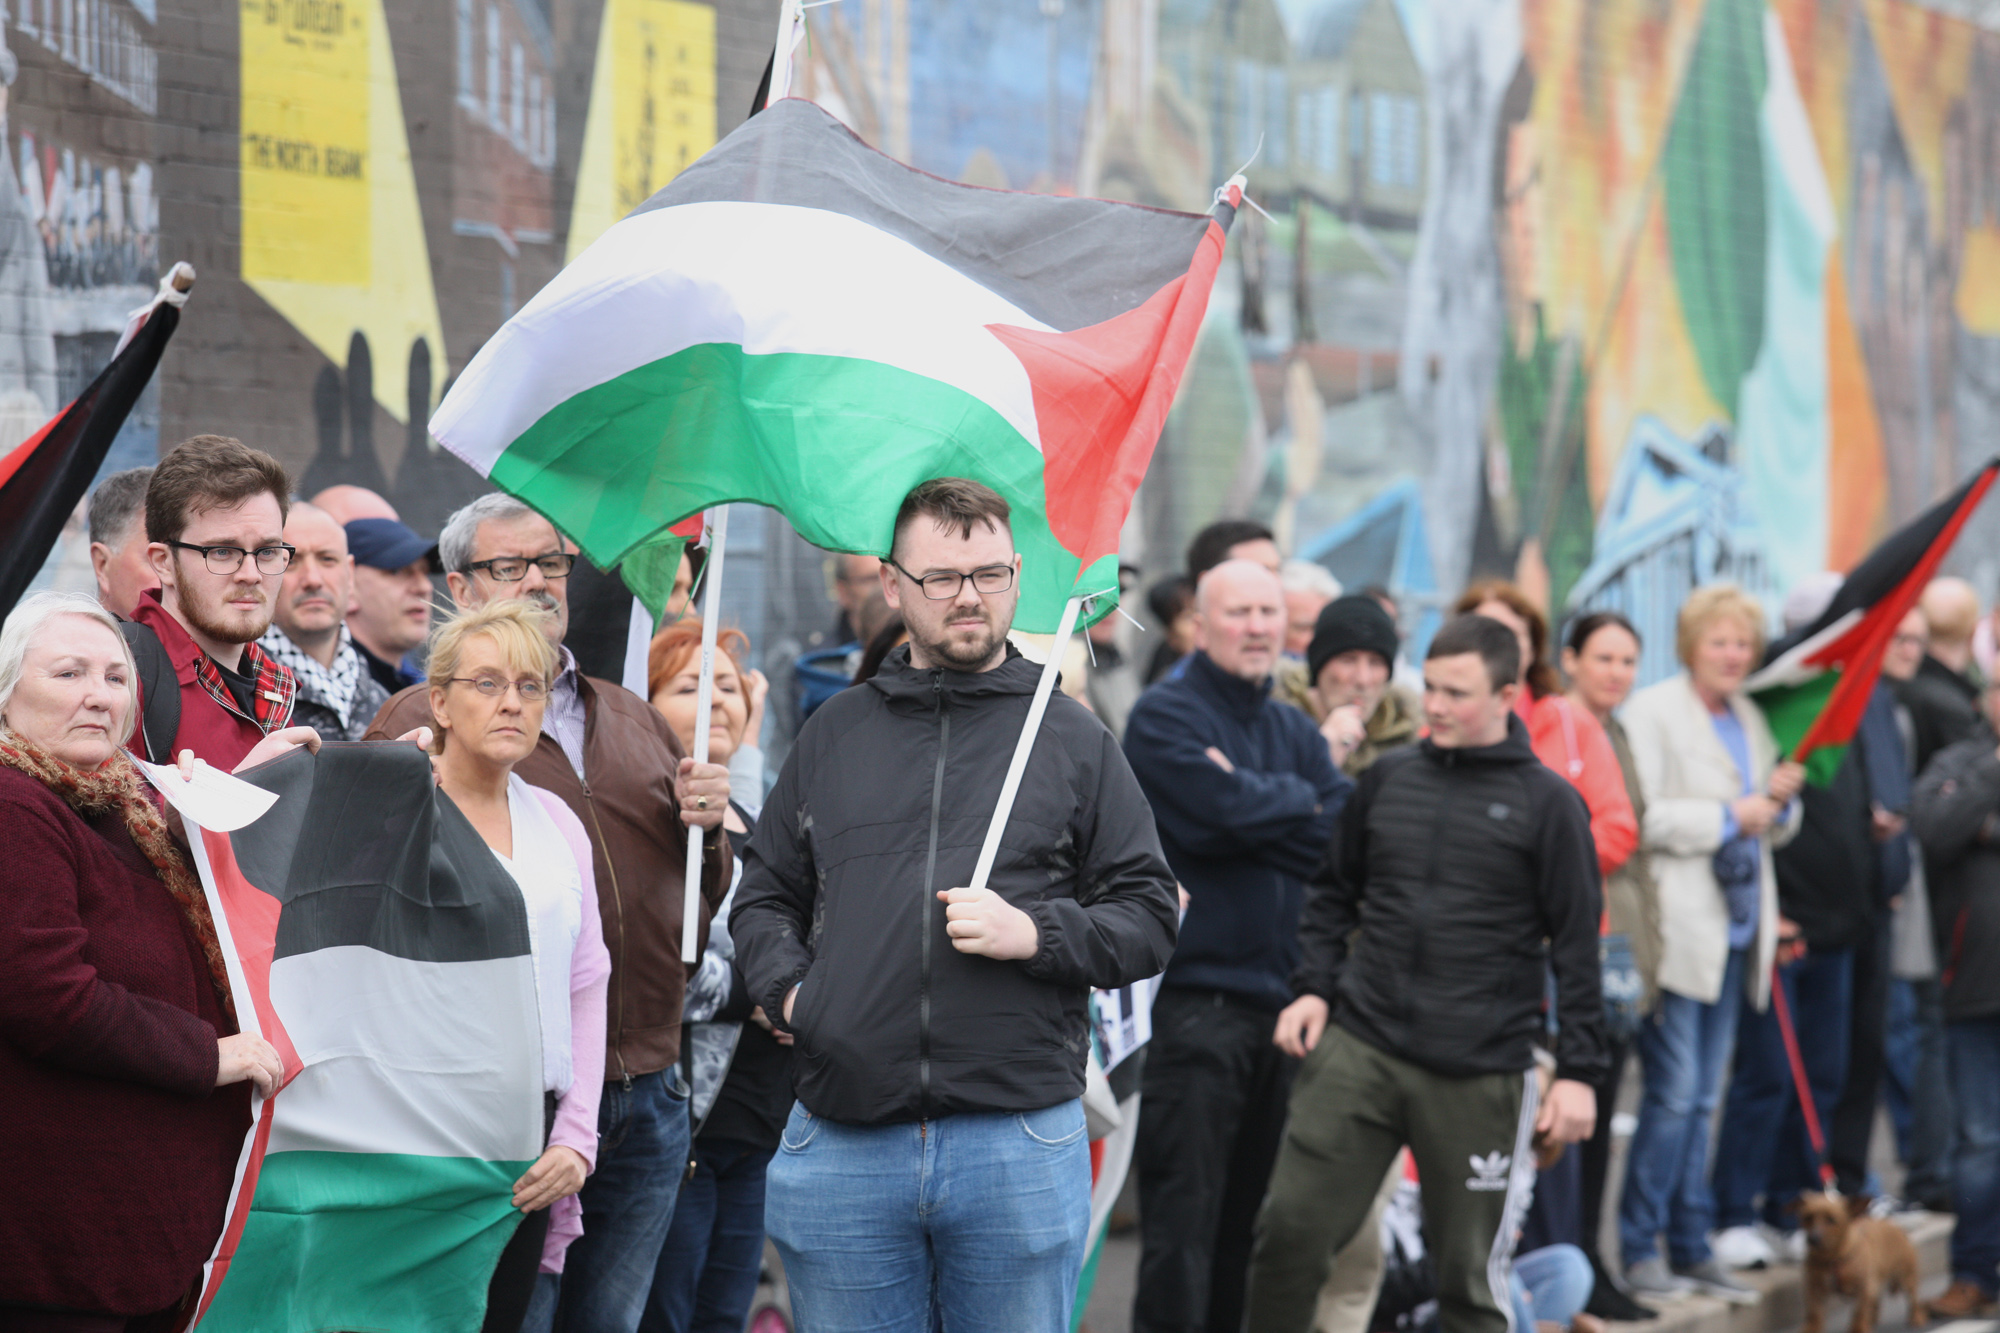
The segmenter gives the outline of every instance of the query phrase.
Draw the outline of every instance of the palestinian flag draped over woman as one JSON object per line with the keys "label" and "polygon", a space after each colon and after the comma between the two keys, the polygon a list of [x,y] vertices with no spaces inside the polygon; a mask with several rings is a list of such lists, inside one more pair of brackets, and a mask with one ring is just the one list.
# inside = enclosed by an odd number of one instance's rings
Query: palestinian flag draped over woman
{"label": "palestinian flag draped over woman", "polygon": [[1865,712],[1889,643],[2000,470],[2000,457],[1988,461],[1955,491],[1881,543],[1849,574],[1821,616],[1770,646],[1764,667],[1745,684],[1767,715],[1774,737],[1789,758],[1806,763],[1810,782],[1822,786],[1831,780]]}
{"label": "palestinian flag draped over woman", "polygon": [[[1071,595],[1104,593],[1085,620],[1113,605],[1118,534],[1193,346],[1242,187],[1232,180],[1210,216],[965,186],[916,171],[874,151],[812,102],[782,99],[752,118],[573,261],[493,337],[462,374],[430,425],[439,441],[496,484],[541,509],[603,569],[655,548],[673,523],[723,501],[751,501],[780,510],[807,540],[833,550],[886,553],[898,502],[920,480],[948,474],[983,480],[1008,499],[1024,564],[1017,627],[1051,632]],[[657,616],[676,562],[635,559],[623,571]]]}

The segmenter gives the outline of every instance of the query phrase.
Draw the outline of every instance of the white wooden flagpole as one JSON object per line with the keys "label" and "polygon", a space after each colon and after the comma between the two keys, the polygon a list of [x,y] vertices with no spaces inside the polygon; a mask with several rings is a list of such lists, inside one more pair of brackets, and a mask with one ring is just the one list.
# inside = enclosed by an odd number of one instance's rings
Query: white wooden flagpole
{"label": "white wooden flagpole", "polygon": [[1084,597],[1074,596],[1065,605],[1048,659],[1043,666],[1024,726],[1009,764],[994,814],[981,849],[969,887],[977,890],[987,887],[1000,842],[1059,672],[1060,664],[1075,626]]}
{"label": "white wooden flagpole", "polygon": [[[697,763],[709,762],[715,655],[720,611],[719,593],[725,552],[728,505],[714,505],[708,511],[708,549],[703,571],[703,622],[698,689],[694,757]],[[696,961],[698,950],[700,889],[704,834],[690,826],[688,833],[682,937],[682,960],[691,967]]]}
{"label": "white wooden flagpole", "polygon": [[[708,553],[703,575],[703,627],[698,688],[694,759],[699,763],[708,763],[716,643],[720,613],[719,591],[725,553],[728,505],[715,505],[708,510]],[[772,78],[765,105],[789,94],[793,51],[803,37],[804,19],[800,0],[783,0],[774,47]],[[681,953],[684,964],[693,967],[698,955],[700,879],[704,837],[690,828],[687,847]]]}

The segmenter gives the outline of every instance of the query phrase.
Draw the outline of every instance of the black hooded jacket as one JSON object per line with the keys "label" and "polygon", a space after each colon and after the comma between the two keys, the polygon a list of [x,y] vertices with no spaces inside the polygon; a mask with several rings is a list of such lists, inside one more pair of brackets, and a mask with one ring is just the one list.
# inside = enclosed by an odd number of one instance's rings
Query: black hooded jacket
{"label": "black hooded jacket", "polygon": [[1117,987],[1161,972],[1175,945],[1177,897],[1148,806],[1115,739],[1088,710],[1058,692],[1049,701],[992,873],[989,887],[1034,918],[1041,944],[1031,961],[1000,961],[955,950],[936,891],[968,885],[1041,669],[1010,647],[1002,665],[983,674],[911,667],[907,647],[893,652],[873,679],[835,695],[809,718],[789,755],[746,850],[730,928],[750,994],[775,1021],[796,982],[794,1088],[808,1110],[836,1121],[866,1125],[926,1119],[957,1112],[1031,1111],[1082,1095],[1088,1045],[1088,987]]}
{"label": "black hooded jacket", "polygon": [[1441,748],[1429,740],[1385,756],[1364,772],[1343,813],[1334,858],[1308,888],[1301,927],[1302,959],[1292,981],[1298,994],[1316,994],[1332,1003],[1334,1021],[1372,1046],[1449,1077],[1525,1070],[1544,1025],[1544,985],[1549,967],[1556,973],[1557,1076],[1595,1083],[1605,1070],[1598,944],[1602,889],[1587,808],[1575,788],[1536,758],[1521,720],[1510,718],[1507,738],[1487,748]]}
{"label": "black hooded jacket", "polygon": [[2000,759],[1995,756],[2000,737],[1981,723],[1970,737],[1940,751],[1918,781],[1912,803],[1911,825],[1926,855],[1933,926],[1938,949],[1944,1013],[1947,1021],[1988,1020],[2000,1015]]}

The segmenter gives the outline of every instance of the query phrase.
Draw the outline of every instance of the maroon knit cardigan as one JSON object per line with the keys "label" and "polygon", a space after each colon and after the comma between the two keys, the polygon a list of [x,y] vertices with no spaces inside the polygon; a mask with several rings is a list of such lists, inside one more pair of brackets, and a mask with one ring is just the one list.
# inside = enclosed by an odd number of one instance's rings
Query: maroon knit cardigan
{"label": "maroon knit cardigan", "polygon": [[87,821],[37,779],[0,766],[0,1157],[0,1178],[12,1182],[0,1197],[0,1326],[11,1303],[138,1317],[171,1307],[194,1285],[221,1231],[234,1169],[249,1122],[249,1083],[215,1089],[218,1036],[230,1033],[197,941],[181,910],[113,811]]}

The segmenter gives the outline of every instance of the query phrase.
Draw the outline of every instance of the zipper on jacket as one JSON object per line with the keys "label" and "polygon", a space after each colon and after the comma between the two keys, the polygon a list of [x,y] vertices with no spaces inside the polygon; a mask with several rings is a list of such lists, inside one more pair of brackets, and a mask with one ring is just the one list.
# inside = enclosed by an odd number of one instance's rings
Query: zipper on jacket
{"label": "zipper on jacket", "polygon": [[[1436,804],[1433,835],[1431,839],[1425,880],[1426,894],[1431,901],[1436,901],[1442,849],[1447,835],[1449,816],[1457,791],[1457,782],[1448,780],[1443,799]],[[1408,989],[1409,1002],[1405,1007],[1404,1019],[1407,1023],[1413,1021],[1415,998],[1421,977],[1425,939],[1420,919],[1416,925],[1411,961],[1411,984]],[[1456,764],[1448,758],[1446,767],[1453,772],[1447,777],[1455,776]]]}
{"label": "zipper on jacket", "polygon": [[623,1090],[629,1092],[632,1086],[632,1077],[624,1061],[622,1050],[622,1006],[625,977],[625,955],[627,935],[622,916],[622,896],[588,781],[580,776],[579,780],[599,846],[604,852],[606,866],[613,890],[614,910],[619,932],[619,948],[613,971],[614,1016],[611,1029],[617,1039],[610,1041],[610,1052],[617,1060]]}
{"label": "zipper on jacket", "polygon": [[930,1073],[930,963],[932,931],[930,925],[935,897],[934,878],[940,832],[942,783],[945,773],[948,742],[949,717],[942,694],[941,671],[932,672],[932,684],[939,729],[938,756],[935,766],[927,861],[922,903],[922,939],[920,953],[920,1102],[922,1117],[927,1120],[929,1107]]}

